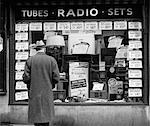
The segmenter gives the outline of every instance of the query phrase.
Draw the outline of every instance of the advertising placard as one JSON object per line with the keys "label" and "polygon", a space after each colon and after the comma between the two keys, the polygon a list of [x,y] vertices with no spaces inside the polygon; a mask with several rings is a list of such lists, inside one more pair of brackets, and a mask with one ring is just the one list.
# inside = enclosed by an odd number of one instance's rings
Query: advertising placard
{"label": "advertising placard", "polygon": [[88,98],[89,96],[88,89],[89,91],[88,87],[89,89],[89,77],[88,79],[89,73],[89,64],[86,62],[69,62],[69,95],[72,96],[84,97]]}

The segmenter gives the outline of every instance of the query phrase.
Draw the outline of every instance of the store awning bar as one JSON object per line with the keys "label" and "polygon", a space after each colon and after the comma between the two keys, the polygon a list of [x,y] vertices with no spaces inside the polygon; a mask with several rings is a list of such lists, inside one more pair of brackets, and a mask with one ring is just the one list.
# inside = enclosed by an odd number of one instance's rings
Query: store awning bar
{"label": "store awning bar", "polygon": [[75,5],[73,4],[80,5],[86,5],[101,4],[113,4],[111,5],[116,4],[144,4],[144,0],[23,0],[25,1],[19,0],[15,0],[16,5],[33,5],[37,6],[42,5]]}

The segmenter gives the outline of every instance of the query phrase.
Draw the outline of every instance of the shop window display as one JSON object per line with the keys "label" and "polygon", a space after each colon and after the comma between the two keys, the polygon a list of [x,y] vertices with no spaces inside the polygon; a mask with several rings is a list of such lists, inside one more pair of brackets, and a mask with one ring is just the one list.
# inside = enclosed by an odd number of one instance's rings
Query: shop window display
{"label": "shop window display", "polygon": [[[37,41],[42,40],[46,41],[50,37],[54,36],[59,36],[63,37],[64,41],[62,45],[57,44],[60,40],[56,37],[55,42],[47,48],[47,54],[55,57],[58,63],[60,71],[60,75],[61,79],[60,84],[58,84],[57,91],[54,91],[54,102],[69,103],[103,103],[101,102],[110,103],[114,102],[117,103],[143,103],[143,87],[144,83],[143,78],[143,63],[142,22],[138,21],[113,21],[81,22],[76,23],[76,25],[71,25],[72,21],[61,24],[61,22],[51,22],[55,30],[50,27],[43,22],[30,22],[16,23],[15,44],[16,51],[15,54],[15,62],[16,60],[15,69],[15,101],[18,102],[23,101],[27,101],[27,88],[22,81],[21,74],[22,76],[24,63],[28,57],[33,55],[37,52],[30,47]],[[68,28],[69,25],[73,26]],[[54,27],[55,25],[58,27]]]}

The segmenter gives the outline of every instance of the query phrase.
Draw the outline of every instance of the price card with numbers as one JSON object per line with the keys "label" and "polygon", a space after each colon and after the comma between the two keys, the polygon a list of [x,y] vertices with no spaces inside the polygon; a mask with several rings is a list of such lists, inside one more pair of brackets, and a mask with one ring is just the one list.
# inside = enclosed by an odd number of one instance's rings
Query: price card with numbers
{"label": "price card with numbers", "polygon": [[128,77],[131,78],[142,78],[142,70],[138,70],[137,68],[137,70],[129,69],[128,72]]}
{"label": "price card with numbers", "polygon": [[24,72],[25,71],[16,71],[15,76],[15,80],[22,80],[23,79],[22,76]]}
{"label": "price card with numbers", "polygon": [[129,40],[129,49],[137,49],[142,48],[142,41],[138,40]]}
{"label": "price card with numbers", "polygon": [[129,87],[142,87],[142,80],[140,79],[129,79]]}
{"label": "price card with numbers", "polygon": [[85,22],[85,30],[98,30],[98,22]]}
{"label": "price card with numbers", "polygon": [[44,25],[44,31],[47,31],[56,30],[56,22],[46,22],[42,25]]}
{"label": "price card with numbers", "polygon": [[126,30],[127,28],[127,21],[115,21],[114,24],[114,30]]}
{"label": "price card with numbers", "polygon": [[29,42],[16,42],[16,44],[15,49],[18,50],[28,50],[29,48]]}
{"label": "price card with numbers", "polygon": [[99,22],[99,29],[102,30],[112,30],[112,21],[103,21],[105,22],[101,21],[103,22]]}
{"label": "price card with numbers", "polygon": [[129,63],[129,68],[142,68],[142,61],[140,60],[130,60]]}
{"label": "price card with numbers", "polygon": [[142,39],[142,32],[140,31],[128,31],[129,40],[130,39]]}
{"label": "price card with numbers", "polygon": [[26,84],[22,81],[17,81],[16,84],[15,89],[18,90],[27,90],[27,84]]}
{"label": "price card with numbers", "polygon": [[24,24],[19,23],[21,24],[16,24],[15,27],[15,31],[19,31],[17,32],[24,31],[28,31],[28,24],[26,24],[22,23]]}
{"label": "price card with numbers", "polygon": [[142,22],[128,22],[128,29],[142,29]]}
{"label": "price card with numbers", "polygon": [[140,50],[130,50],[129,53],[129,59],[141,59],[142,57],[142,51]]}
{"label": "price card with numbers", "polygon": [[17,41],[21,40],[19,41],[24,40],[28,40],[28,32],[17,32],[19,33],[15,33],[15,40],[19,40]]}
{"label": "price card with numbers", "polygon": [[82,22],[72,22],[71,25],[71,30],[84,30],[84,23]]}
{"label": "price card with numbers", "polygon": [[70,30],[70,22],[58,22],[57,25],[57,30]]}
{"label": "price card with numbers", "polygon": [[16,92],[15,95],[15,99],[16,101],[20,100],[24,100],[28,99],[28,91],[22,91],[20,92]]}
{"label": "price card with numbers", "polygon": [[16,52],[15,57],[16,60],[27,60],[29,56],[29,53],[27,52]]}
{"label": "price card with numbers", "polygon": [[25,62],[22,62],[18,61],[17,63],[16,61],[15,70],[24,70]]}
{"label": "price card with numbers", "polygon": [[30,31],[42,31],[42,23],[40,22],[35,23],[37,22],[33,23],[30,23],[29,26]]}
{"label": "price card with numbers", "polygon": [[129,88],[128,91],[128,96],[131,97],[142,97],[142,89],[138,88],[133,89],[135,88]]}

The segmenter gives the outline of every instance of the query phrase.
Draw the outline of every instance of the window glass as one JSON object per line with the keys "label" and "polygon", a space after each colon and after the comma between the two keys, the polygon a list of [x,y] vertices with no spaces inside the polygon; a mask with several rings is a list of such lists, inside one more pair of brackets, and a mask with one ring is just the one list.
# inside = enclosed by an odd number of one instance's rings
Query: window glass
{"label": "window glass", "polygon": [[143,55],[143,49],[142,22],[135,20],[118,20],[94,21],[88,20],[90,21],[78,22],[74,22],[70,21],[64,22],[21,22],[16,23],[15,28],[15,85],[14,98],[16,102],[24,101],[28,101],[28,93],[26,85],[22,82],[22,77],[24,65],[27,58],[36,54],[35,50],[31,48],[33,44],[37,41],[42,40],[50,46],[47,49],[47,54],[52,56],[56,58],[59,67],[61,80],[59,85],[58,83],[57,91],[54,91],[54,102],[71,103],[77,102],[82,103],[100,103],[102,102],[109,103],[113,102],[118,103],[144,103],[144,94],[143,90],[144,84],[143,75],[144,75],[143,71],[144,67],[143,66],[144,62]]}

